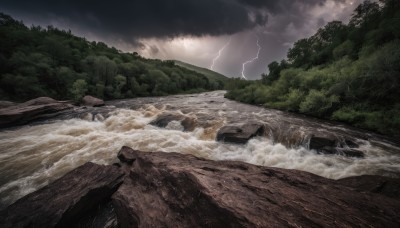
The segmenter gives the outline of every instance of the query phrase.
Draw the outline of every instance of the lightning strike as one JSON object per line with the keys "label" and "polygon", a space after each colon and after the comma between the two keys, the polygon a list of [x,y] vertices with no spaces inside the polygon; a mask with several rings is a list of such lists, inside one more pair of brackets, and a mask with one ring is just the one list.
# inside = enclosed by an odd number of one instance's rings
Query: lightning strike
{"label": "lightning strike", "polygon": [[252,59],[247,61],[243,63],[242,68],[242,77],[247,80],[247,78],[244,73],[245,69],[245,66],[248,64],[253,62],[259,58],[259,54],[261,50],[261,46],[259,44],[259,39],[256,35],[257,41],[257,43],[256,43],[258,47],[258,49],[256,57],[252,58]]}
{"label": "lightning strike", "polygon": [[218,55],[212,60],[212,66],[211,64],[210,68],[212,71],[215,65],[215,62],[220,58],[221,54],[226,47],[230,44],[231,40],[231,38],[229,38],[228,42],[218,51]]}

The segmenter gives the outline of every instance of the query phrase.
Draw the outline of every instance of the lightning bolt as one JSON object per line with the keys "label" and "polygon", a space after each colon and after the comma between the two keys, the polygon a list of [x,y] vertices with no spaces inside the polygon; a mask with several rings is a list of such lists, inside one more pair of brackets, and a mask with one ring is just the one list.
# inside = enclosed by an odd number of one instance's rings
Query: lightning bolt
{"label": "lightning bolt", "polygon": [[221,54],[226,47],[230,44],[231,40],[231,38],[229,38],[228,42],[219,50],[217,55],[212,61],[212,66],[211,64],[210,68],[212,71],[215,65],[215,62],[220,58]]}
{"label": "lightning bolt", "polygon": [[253,58],[243,63],[242,68],[242,77],[247,80],[247,78],[244,73],[245,69],[245,66],[248,64],[253,62],[259,58],[259,54],[261,50],[261,46],[259,44],[259,39],[256,35],[257,40],[256,45],[257,43],[258,49],[256,57]]}

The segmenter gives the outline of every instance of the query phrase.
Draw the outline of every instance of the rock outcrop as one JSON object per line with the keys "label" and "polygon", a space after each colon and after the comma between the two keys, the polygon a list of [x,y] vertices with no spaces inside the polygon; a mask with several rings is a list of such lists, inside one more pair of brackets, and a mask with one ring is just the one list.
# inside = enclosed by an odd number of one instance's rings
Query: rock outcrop
{"label": "rock outcrop", "polygon": [[41,97],[26,102],[14,105],[9,106],[5,108],[0,109],[0,127],[6,127],[25,124],[34,120],[43,118],[47,118],[55,116],[62,111],[72,108],[73,106],[71,103],[63,101],[57,101],[51,98],[47,97]]}
{"label": "rock outcrop", "polygon": [[[398,227],[400,219],[400,199],[394,196],[400,189],[399,180],[367,176],[350,178],[335,181],[301,171],[257,166],[237,161],[213,161],[176,153],[152,152],[140,152],[124,146],[117,155],[121,162],[116,166],[103,166],[87,163],[46,187],[24,197],[0,213],[0,224],[4,227],[94,227],[161,227]],[[382,190],[377,192],[375,186]],[[125,178],[119,187],[124,174]],[[385,187],[385,182],[390,190]]]}
{"label": "rock outcrop", "polygon": [[73,227],[86,216],[89,216],[91,211],[95,210],[99,205],[105,201],[109,200],[110,196],[114,193],[122,182],[124,174],[118,167],[112,166],[104,166],[91,163],[87,163],[68,173],[59,179],[47,186],[20,199],[5,210],[0,213],[0,221],[1,227],[7,228],[30,227]]}
{"label": "rock outcrop", "polygon": [[104,106],[105,104],[103,100],[89,95],[87,95],[82,98],[82,100],[81,105],[86,106],[93,107],[97,107]]}
{"label": "rock outcrop", "polygon": [[384,227],[398,226],[400,219],[400,201],[377,194],[365,193],[358,192],[335,181],[297,170],[289,170],[256,166],[241,162],[227,161],[211,161],[198,158],[193,156],[174,153],[147,153],[137,151],[124,147],[119,159],[129,162],[122,167],[129,174],[119,189],[112,197],[120,227],[285,227],[289,226],[310,227],[322,226],[329,227],[352,227],[356,226],[367,227],[371,226]]}
{"label": "rock outcrop", "polygon": [[225,126],[220,129],[217,134],[216,140],[218,141],[222,141],[232,143],[244,144],[248,142],[247,141],[256,136],[260,136],[260,135],[264,134],[265,128],[264,130],[264,125],[259,123],[248,123],[240,126]]}

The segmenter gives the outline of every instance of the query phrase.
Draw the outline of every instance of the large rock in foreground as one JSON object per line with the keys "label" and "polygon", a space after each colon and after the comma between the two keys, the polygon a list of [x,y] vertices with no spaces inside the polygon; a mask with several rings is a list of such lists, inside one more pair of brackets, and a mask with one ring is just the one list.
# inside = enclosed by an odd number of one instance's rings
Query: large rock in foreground
{"label": "large rock in foreground", "polygon": [[61,101],[57,101],[51,98],[47,97],[40,97],[20,104],[10,105],[4,108],[0,108],[0,127],[6,127],[18,125],[25,124],[31,121],[42,118],[48,118],[57,115],[61,111],[69,109],[74,106],[68,102]]}
{"label": "large rock in foreground", "polygon": [[257,166],[241,162],[227,161],[213,161],[176,153],[150,152],[136,151],[124,146],[118,154],[121,163],[116,166],[104,166],[88,163],[72,171],[46,187],[24,197],[0,213],[0,227],[179,227],[398,227],[400,219],[399,180],[369,176],[356,177],[335,181],[301,171]]}
{"label": "large rock in foreground", "polygon": [[136,151],[124,146],[118,157],[126,163],[122,166],[129,174],[119,189],[112,197],[120,227],[286,227],[290,226],[303,227],[316,227],[320,226],[329,227],[395,227],[399,225],[400,217],[400,201],[396,199],[377,194],[367,193],[361,193],[338,182],[297,170],[289,170],[256,166],[241,162],[227,161],[212,161],[175,153],[148,153]]}
{"label": "large rock in foreground", "polygon": [[5,210],[0,213],[0,221],[1,227],[8,227],[12,228],[23,227],[74,227],[78,222],[111,196],[115,192],[122,181],[124,175],[117,166],[104,166],[91,163],[86,164],[68,173],[64,176],[47,186],[20,199]]}
{"label": "large rock in foreground", "polygon": [[225,126],[220,129],[217,134],[216,140],[218,141],[222,141],[232,143],[244,144],[248,142],[247,141],[256,136],[260,136],[260,135],[264,134],[264,125],[259,123],[248,123],[240,126]]}

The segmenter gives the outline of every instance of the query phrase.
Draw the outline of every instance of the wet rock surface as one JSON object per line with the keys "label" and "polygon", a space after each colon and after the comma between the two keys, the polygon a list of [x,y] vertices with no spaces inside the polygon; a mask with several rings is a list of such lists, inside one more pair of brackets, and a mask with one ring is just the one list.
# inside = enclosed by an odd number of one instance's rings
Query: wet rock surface
{"label": "wet rock surface", "polygon": [[363,176],[350,177],[341,179],[337,181],[342,184],[353,188],[361,192],[366,192],[377,193],[385,195],[389,197],[396,198],[400,200],[400,178],[394,178],[372,175],[365,175]]}
{"label": "wet rock surface", "polygon": [[302,171],[263,167],[235,161],[213,161],[176,153],[152,152],[140,152],[124,146],[117,155],[121,162],[119,166],[104,166],[88,163],[72,171],[46,187],[24,197],[0,213],[0,222],[3,227],[118,227],[275,227],[285,227],[289,226],[312,227],[322,226],[327,227],[395,227],[399,225],[400,217],[400,200],[396,196],[400,188],[399,179],[370,176],[354,177],[336,181],[328,179]]}
{"label": "wet rock surface", "polygon": [[58,101],[48,97],[41,97],[22,103],[8,106],[0,109],[0,127],[6,127],[20,125],[28,123],[34,120],[40,119],[44,119],[56,116],[62,111],[67,110],[73,108],[73,106],[70,102],[66,101]]}
{"label": "wet rock surface", "polygon": [[349,139],[343,139],[341,140],[332,136],[313,136],[315,135],[311,136],[309,145],[309,149],[314,150],[321,154],[340,155],[351,157],[362,158],[364,157],[364,153],[362,151],[355,149],[359,147],[355,142]]}
{"label": "wet rock surface", "polygon": [[225,126],[220,129],[217,134],[216,140],[218,141],[222,141],[232,143],[244,144],[248,142],[247,141],[256,136],[260,136],[260,135],[264,134],[264,125],[259,123],[247,123],[240,126]]}
{"label": "wet rock surface", "polygon": [[399,219],[400,201],[377,194],[361,193],[342,185],[338,182],[300,171],[256,166],[240,162],[226,161],[211,161],[197,158],[193,156],[174,153],[147,153],[125,148],[125,154],[129,154],[130,158],[136,157],[133,163],[123,165],[123,169],[129,174],[117,192],[111,197],[117,214],[119,225],[123,227],[274,227],[297,226],[309,227],[322,226],[328,227],[347,226],[397,226]]}
{"label": "wet rock surface", "polygon": [[160,115],[154,120],[150,124],[158,127],[163,128],[167,127],[169,123],[170,123],[173,121],[179,121],[182,126],[184,131],[193,131],[196,125],[196,121],[191,118],[184,115],[173,113],[164,113]]}
{"label": "wet rock surface", "polygon": [[[64,176],[45,187],[22,198],[1,212],[0,213],[0,221],[1,227],[56,227],[74,227],[81,221],[87,220],[84,216],[92,216],[91,212],[108,200],[122,182],[124,174],[120,169],[114,166],[106,166],[94,164],[89,162],[68,173]],[[109,222],[106,218],[104,224]]]}
{"label": "wet rock surface", "polygon": [[93,107],[97,107],[104,106],[105,104],[103,100],[89,95],[87,95],[82,98],[82,100],[81,105],[86,106]]}

